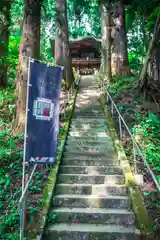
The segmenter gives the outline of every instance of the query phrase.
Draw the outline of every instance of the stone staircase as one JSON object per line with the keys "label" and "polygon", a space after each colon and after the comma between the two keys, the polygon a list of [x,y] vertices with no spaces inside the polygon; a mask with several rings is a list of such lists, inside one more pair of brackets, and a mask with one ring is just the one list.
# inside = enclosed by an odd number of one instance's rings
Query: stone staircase
{"label": "stone staircase", "polygon": [[44,239],[51,240],[55,239],[60,240],[130,240],[141,239],[139,230],[136,229],[135,222],[135,216],[133,212],[130,200],[128,196],[123,174],[120,167],[104,115],[97,99],[98,94],[94,87],[92,87],[92,82],[85,77],[81,84],[80,92],[77,97],[75,109],[63,157],[57,182],[56,189],[53,199],[53,204],[51,210],[52,214],[56,216],[55,223],[49,223],[45,230]]}

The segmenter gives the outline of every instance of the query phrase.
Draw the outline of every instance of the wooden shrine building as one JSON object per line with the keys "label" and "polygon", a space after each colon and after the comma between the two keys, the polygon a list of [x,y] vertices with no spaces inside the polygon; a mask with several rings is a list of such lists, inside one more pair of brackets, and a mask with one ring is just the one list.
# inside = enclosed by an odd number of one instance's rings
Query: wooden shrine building
{"label": "wooden shrine building", "polygon": [[[72,60],[72,65],[77,69],[79,69],[81,74],[88,74],[93,73],[95,69],[99,69],[101,61],[101,54],[100,50],[101,46],[101,39],[95,39],[97,38],[90,36],[86,36],[88,37],[83,37],[76,39],[70,41],[70,48]],[[54,40],[51,41],[53,55],[54,57]]]}

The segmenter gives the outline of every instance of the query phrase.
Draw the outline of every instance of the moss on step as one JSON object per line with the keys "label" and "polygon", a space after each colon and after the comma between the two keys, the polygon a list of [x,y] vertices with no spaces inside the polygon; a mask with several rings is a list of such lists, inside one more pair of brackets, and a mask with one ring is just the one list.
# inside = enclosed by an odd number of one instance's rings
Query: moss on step
{"label": "moss on step", "polygon": [[122,168],[125,178],[125,182],[129,189],[129,193],[134,211],[136,216],[137,227],[139,228],[142,234],[142,240],[143,238],[146,240],[150,240],[154,239],[154,236],[152,227],[153,225],[151,220],[149,217],[140,189],[136,184],[135,179],[130,166],[129,162],[127,158],[123,147],[118,137],[117,132],[116,132],[114,123],[111,116],[110,115],[108,108],[105,103],[106,95],[104,93],[100,95],[100,102],[105,114],[110,132],[113,140],[118,157],[118,159]]}
{"label": "moss on step", "polygon": [[[77,94],[78,90],[78,85],[77,87],[72,98],[71,106],[68,110],[68,120],[66,121],[66,125],[65,129],[64,136],[63,140],[61,140],[61,148],[60,146],[61,151],[57,153],[56,163],[52,169],[50,174],[48,178],[48,183],[45,187],[43,193],[42,201],[43,201],[41,208],[41,211],[36,215],[34,220],[33,221],[32,226],[28,226],[27,228],[26,239],[30,240],[34,240],[38,239],[35,237],[40,236],[40,238],[43,234],[43,231],[45,227],[48,213],[52,199],[55,187],[59,169],[60,164],[64,148],[68,133],[72,116],[75,104]],[[79,80],[80,82],[80,77]]]}

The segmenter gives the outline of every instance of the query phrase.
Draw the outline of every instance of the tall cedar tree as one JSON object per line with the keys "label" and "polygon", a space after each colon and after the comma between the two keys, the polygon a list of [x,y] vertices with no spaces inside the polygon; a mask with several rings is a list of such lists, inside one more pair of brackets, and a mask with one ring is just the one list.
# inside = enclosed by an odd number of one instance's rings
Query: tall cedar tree
{"label": "tall cedar tree", "polygon": [[102,67],[103,71],[107,76],[108,83],[109,82],[111,82],[112,73],[111,72],[111,7],[110,0],[101,0],[100,4],[101,12],[101,23],[102,41]]}
{"label": "tall cedar tree", "polygon": [[69,46],[68,26],[67,11],[67,4],[66,0],[56,0],[56,24],[57,30],[56,28],[55,47],[55,62],[57,65],[61,65],[65,67],[64,72],[64,80],[65,78],[67,88],[69,88],[71,85],[74,79],[72,67],[72,61]]}
{"label": "tall cedar tree", "polygon": [[0,3],[0,88],[8,87],[7,86],[8,84],[7,69],[6,59],[8,51],[9,35],[10,18],[11,0],[1,0]]}
{"label": "tall cedar tree", "polygon": [[124,2],[119,0],[112,3],[112,26],[113,24],[112,33],[113,42],[112,47],[112,71],[113,75],[130,75],[130,70],[128,58],[127,43],[127,38],[125,22],[125,11]]}
{"label": "tall cedar tree", "polygon": [[157,50],[159,50],[160,33],[160,12],[159,10],[156,21],[152,38],[149,44],[148,50],[144,62],[139,78],[139,90],[145,90],[145,88],[148,82],[148,66],[151,60],[152,60],[153,54],[157,53]]}
{"label": "tall cedar tree", "polygon": [[25,115],[26,109],[26,104],[27,82],[27,63],[28,61],[26,57],[30,57],[32,58],[39,59],[40,53],[40,33],[41,15],[41,11],[42,1],[44,0],[24,0],[24,13],[21,42],[19,53],[19,62],[17,67],[16,86],[16,93],[17,97],[15,113],[15,117],[13,123],[13,134],[15,134],[22,133],[24,130],[24,126],[26,114]]}

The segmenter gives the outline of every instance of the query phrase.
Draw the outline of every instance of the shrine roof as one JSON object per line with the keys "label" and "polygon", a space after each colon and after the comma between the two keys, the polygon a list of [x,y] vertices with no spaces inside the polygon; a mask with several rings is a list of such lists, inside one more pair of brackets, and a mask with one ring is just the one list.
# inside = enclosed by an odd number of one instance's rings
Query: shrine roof
{"label": "shrine roof", "polygon": [[[97,48],[101,45],[101,38],[97,38],[93,36],[81,36],[83,37],[79,37],[75,39],[71,38],[73,39],[70,39],[69,44],[71,49],[74,48],[92,47]],[[52,49],[53,54],[54,53],[54,49],[55,39],[51,39],[50,41]]]}

